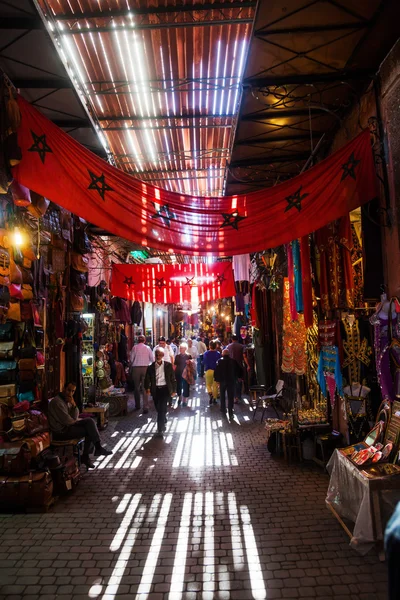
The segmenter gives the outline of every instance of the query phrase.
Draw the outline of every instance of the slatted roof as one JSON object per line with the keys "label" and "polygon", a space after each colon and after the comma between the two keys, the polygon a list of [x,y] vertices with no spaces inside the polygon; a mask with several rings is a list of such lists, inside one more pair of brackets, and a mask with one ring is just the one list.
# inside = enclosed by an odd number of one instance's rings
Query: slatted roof
{"label": "slatted roof", "polygon": [[38,0],[44,18],[78,91],[94,113],[104,136],[104,146],[110,150],[116,165],[142,179],[169,190],[196,195],[219,195],[224,193],[227,167],[230,157],[241,94],[241,80],[255,13],[255,1],[191,2],[155,6],[150,0],[105,0],[101,2],[90,0]]}

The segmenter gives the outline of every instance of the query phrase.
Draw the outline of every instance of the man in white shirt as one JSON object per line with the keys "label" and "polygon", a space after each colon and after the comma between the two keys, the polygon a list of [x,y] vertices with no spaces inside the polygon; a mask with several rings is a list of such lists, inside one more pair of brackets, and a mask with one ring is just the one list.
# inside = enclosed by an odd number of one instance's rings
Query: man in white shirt
{"label": "man in white shirt", "polygon": [[203,354],[207,351],[207,347],[200,337],[199,337],[197,341],[198,358],[197,359],[197,369],[198,377],[204,377]]}
{"label": "man in white shirt", "polygon": [[163,359],[165,362],[170,362],[173,366],[174,362],[174,354],[172,348],[166,344],[166,340],[163,336],[159,338],[159,343],[155,347],[153,351],[154,361],[156,358],[156,351],[161,348],[163,350],[164,354]]}
{"label": "man in white shirt", "polygon": [[144,385],[147,392],[152,394],[153,400],[158,414],[157,421],[157,437],[163,437],[167,418],[167,413],[168,405],[171,401],[171,396],[176,395],[176,380],[172,364],[164,360],[164,352],[162,348],[155,350],[155,362],[150,365],[147,369]]}
{"label": "man in white shirt", "polygon": [[153,353],[150,347],[145,344],[145,336],[138,336],[138,342],[132,349],[130,355],[131,376],[134,386],[135,410],[140,410],[140,388],[143,387],[143,414],[148,414],[148,395],[143,384],[147,368],[153,361]]}

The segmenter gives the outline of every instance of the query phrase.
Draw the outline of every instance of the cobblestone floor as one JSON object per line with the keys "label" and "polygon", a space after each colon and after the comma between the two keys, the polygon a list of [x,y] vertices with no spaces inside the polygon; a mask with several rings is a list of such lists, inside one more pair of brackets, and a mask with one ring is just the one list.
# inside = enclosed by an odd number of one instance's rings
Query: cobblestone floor
{"label": "cobblestone floor", "polygon": [[223,420],[218,405],[209,409],[203,387],[194,390],[190,406],[175,410],[170,416],[166,437],[162,440],[152,439],[155,428],[154,411],[147,415],[136,413],[112,421],[103,438],[115,454],[99,461],[96,470],[85,474],[74,495],[59,501],[48,514],[0,516],[0,597],[4,600],[48,600],[57,599],[139,600],[218,599],[333,598],[344,600],[386,600],[386,568],[373,553],[363,558],[349,548],[348,538],[326,508],[324,502],[328,481],[327,475],[314,466],[287,465],[280,459],[272,458],[266,449],[264,429],[254,421],[246,403],[237,408],[237,420],[231,424]]}

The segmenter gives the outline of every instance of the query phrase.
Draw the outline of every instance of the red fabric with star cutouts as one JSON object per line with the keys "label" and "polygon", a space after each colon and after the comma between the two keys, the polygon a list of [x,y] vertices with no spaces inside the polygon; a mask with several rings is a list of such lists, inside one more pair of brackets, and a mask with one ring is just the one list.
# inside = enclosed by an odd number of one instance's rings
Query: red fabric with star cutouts
{"label": "red fabric with star cutouts", "polygon": [[297,177],[267,189],[243,195],[227,197],[194,197],[171,192],[152,186],[109,164],[85,148],[52,123],[20,96],[18,102],[22,116],[17,138],[22,151],[22,161],[13,170],[14,177],[22,184],[103,229],[145,247],[149,247],[162,251],[190,255],[211,254],[215,256],[243,254],[278,246],[305,235],[348,213],[376,196],[376,177],[368,130],[362,133],[331,156]]}
{"label": "red fabric with star cutouts", "polygon": [[111,291],[113,295],[132,300],[154,303],[172,303],[181,304],[186,301],[194,305],[200,302],[210,301],[235,295],[235,288],[231,261],[225,261],[211,264],[138,264],[114,264],[112,270]]}

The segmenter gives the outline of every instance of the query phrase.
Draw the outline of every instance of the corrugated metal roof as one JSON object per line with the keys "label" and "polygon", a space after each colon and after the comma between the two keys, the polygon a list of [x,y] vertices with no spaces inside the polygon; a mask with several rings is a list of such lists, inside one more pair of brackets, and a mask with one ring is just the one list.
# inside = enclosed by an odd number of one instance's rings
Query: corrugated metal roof
{"label": "corrugated metal roof", "polygon": [[40,4],[77,85],[89,101],[98,119],[117,166],[144,180],[169,190],[196,195],[218,195],[223,193],[240,101],[240,84],[255,12],[255,2],[220,2],[212,3],[158,4],[150,1],[112,0],[41,0]]}

